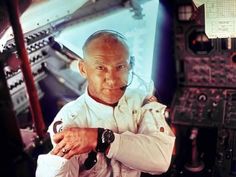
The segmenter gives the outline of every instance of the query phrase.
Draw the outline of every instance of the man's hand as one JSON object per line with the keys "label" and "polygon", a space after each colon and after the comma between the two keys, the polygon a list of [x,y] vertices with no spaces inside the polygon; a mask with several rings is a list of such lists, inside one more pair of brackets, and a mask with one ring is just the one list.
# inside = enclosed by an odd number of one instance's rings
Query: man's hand
{"label": "man's hand", "polygon": [[72,127],[74,128],[69,128],[65,129],[61,132],[54,135],[53,139],[56,144],[57,144],[55,148],[52,150],[51,154],[58,155],[67,159],[70,159],[72,156],[84,153],[88,153],[92,150],[94,150],[97,144],[97,128],[84,128]]}
{"label": "man's hand", "polygon": [[152,96],[148,96],[144,99],[143,103],[143,107],[146,103],[147,104],[151,102],[158,102],[157,98],[155,96],[151,95]]}

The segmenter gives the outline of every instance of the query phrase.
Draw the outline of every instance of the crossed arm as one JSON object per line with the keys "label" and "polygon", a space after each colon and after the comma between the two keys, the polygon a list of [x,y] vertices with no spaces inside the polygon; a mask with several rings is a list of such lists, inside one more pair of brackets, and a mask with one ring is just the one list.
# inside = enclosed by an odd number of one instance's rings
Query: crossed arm
{"label": "crossed arm", "polygon": [[[107,155],[109,158],[113,158],[119,161],[128,167],[143,171],[155,173],[160,173],[167,170],[169,166],[175,138],[169,127],[163,118],[159,116],[160,113],[153,109],[150,109],[150,104],[147,103],[155,102],[155,100],[152,96],[152,99],[147,101],[143,112],[142,119],[139,126],[139,130],[137,134],[128,131],[121,134],[115,134],[115,141],[111,145],[110,150]],[[54,135],[53,139],[56,144],[55,148],[50,153],[56,155],[69,159],[75,155],[91,152],[89,151],[94,150],[97,144],[97,128],[83,128],[73,127],[71,128],[66,128],[61,132]],[[130,147],[134,147],[136,151],[130,151]],[[67,153],[63,152],[63,149],[67,151]],[[158,119],[163,119],[157,121]],[[146,159],[144,163],[144,159]]]}
{"label": "crossed arm", "polygon": [[[64,130],[61,132],[57,133],[53,136],[53,140],[56,144],[56,146],[51,152],[51,154],[56,155],[69,159],[73,156],[76,155],[91,152],[89,151],[95,150],[97,143],[97,128],[85,128],[71,127],[73,128],[68,128]],[[149,97],[148,97],[144,100],[143,105],[148,104],[148,103],[157,101],[156,97],[152,96],[151,96]]]}

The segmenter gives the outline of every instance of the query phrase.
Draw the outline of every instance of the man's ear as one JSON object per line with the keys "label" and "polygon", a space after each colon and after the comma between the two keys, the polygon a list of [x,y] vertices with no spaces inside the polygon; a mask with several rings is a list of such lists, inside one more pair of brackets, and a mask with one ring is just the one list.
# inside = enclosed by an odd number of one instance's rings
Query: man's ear
{"label": "man's ear", "polygon": [[87,75],[86,68],[84,60],[81,59],[78,63],[78,68],[80,72],[81,75],[85,78],[87,78]]}

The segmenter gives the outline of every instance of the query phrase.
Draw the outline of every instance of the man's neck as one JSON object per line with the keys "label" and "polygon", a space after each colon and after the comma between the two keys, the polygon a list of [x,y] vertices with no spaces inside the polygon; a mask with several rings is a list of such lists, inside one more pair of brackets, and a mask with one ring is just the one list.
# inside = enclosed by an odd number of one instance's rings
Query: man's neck
{"label": "man's neck", "polygon": [[93,99],[98,102],[105,105],[113,107],[117,106],[118,102],[116,103],[111,104],[107,103],[100,99],[91,95],[89,92],[89,90],[86,91],[88,91],[88,95]]}

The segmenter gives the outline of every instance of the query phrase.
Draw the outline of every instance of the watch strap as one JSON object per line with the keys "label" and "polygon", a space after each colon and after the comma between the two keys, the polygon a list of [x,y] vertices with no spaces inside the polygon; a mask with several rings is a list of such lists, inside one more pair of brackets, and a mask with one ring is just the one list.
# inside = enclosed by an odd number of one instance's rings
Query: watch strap
{"label": "watch strap", "polygon": [[95,152],[100,152],[105,153],[110,144],[111,143],[107,143],[104,138],[103,134],[105,130],[104,128],[98,128],[97,144],[97,145],[95,149],[97,151]]}

